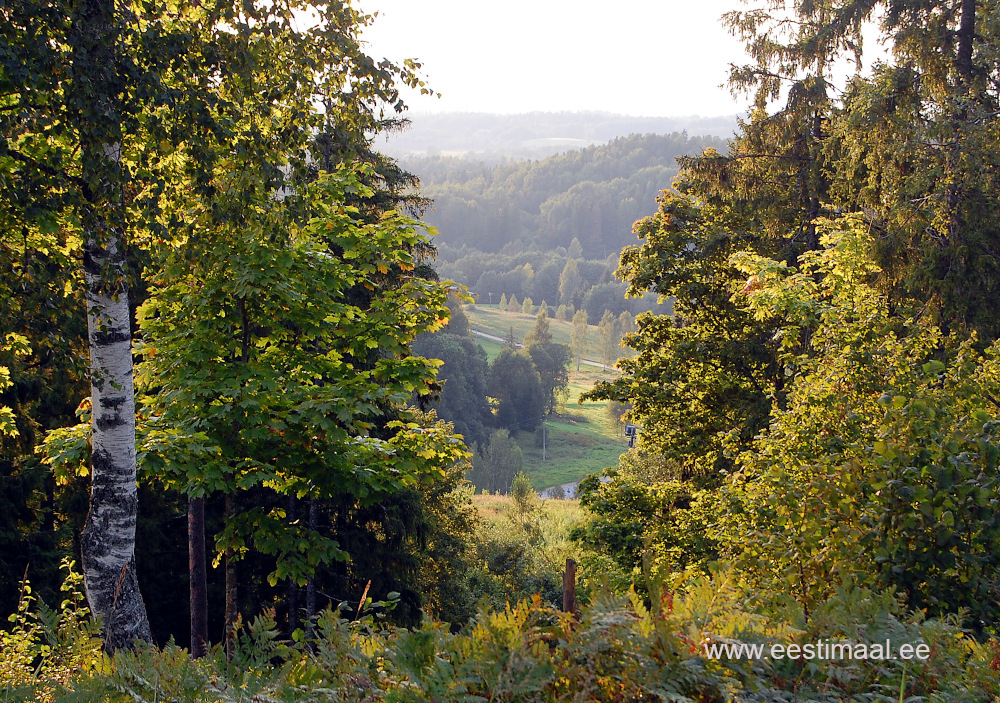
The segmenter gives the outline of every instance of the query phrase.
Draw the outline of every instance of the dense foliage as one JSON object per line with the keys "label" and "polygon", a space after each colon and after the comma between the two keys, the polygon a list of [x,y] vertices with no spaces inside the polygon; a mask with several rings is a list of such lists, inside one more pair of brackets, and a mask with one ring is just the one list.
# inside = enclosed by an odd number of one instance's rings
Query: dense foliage
{"label": "dense foliage", "polygon": [[[663,194],[658,213],[636,224],[643,244],[624,250],[619,271],[635,296],[649,291],[674,297],[673,316],[642,315],[627,342],[637,355],[619,362],[624,375],[591,394],[630,405],[630,418],[641,425],[640,447],[601,483],[590,481],[583,501],[597,515],[577,536],[602,554],[595,561],[621,580],[668,579],[721,559],[731,561],[754,596],[778,603],[796,602],[810,619],[844,581],[895,590],[909,607],[936,615],[959,614],[977,634],[995,633],[997,618],[998,549],[997,330],[990,301],[1000,294],[995,268],[997,195],[989,186],[1000,151],[995,125],[998,92],[994,2],[820,2],[731,12],[726,21],[747,40],[756,64],[733,70],[733,86],[754,92],[757,103],[724,154],[712,150],[683,160],[675,194]],[[895,53],[869,76],[855,75],[841,97],[832,90],[829,65],[843,52],[860,57],[862,24],[884,10],[877,21]]]}

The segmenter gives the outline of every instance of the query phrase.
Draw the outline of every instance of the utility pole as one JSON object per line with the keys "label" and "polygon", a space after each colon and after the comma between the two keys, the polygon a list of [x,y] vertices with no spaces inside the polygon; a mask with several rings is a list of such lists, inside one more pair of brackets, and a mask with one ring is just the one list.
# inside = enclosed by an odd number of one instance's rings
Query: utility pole
{"label": "utility pole", "polygon": [[546,422],[544,418],[542,422],[543,440],[543,462],[547,461],[546,460]]}

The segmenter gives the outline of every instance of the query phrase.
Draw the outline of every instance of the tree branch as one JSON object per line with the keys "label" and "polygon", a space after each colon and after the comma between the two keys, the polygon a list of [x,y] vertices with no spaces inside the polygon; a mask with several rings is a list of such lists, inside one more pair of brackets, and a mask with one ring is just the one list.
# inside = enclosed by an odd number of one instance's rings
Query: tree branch
{"label": "tree branch", "polygon": [[23,153],[8,147],[3,152],[18,161],[39,170],[49,176],[56,178],[64,179],[82,188],[86,188],[86,183],[82,178],[72,175],[43,163],[39,162]]}

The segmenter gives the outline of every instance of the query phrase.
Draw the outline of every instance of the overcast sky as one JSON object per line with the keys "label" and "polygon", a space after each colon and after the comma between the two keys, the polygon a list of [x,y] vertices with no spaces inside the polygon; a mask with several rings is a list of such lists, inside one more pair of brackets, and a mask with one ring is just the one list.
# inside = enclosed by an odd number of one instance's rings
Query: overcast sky
{"label": "overcast sky", "polygon": [[371,55],[399,61],[408,57],[422,61],[430,87],[443,94],[440,99],[414,96],[407,100],[413,112],[477,112],[518,113],[536,111],[603,111],[636,116],[726,115],[744,111],[747,102],[734,99],[723,86],[730,63],[744,61],[743,49],[718,20],[725,11],[741,6],[736,0],[423,0],[359,0],[362,10],[379,15],[363,35]]}

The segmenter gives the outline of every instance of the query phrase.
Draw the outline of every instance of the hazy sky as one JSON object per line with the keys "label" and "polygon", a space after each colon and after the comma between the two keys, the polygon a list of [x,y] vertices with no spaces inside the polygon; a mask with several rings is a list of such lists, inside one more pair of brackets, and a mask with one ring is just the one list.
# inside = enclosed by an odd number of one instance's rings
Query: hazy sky
{"label": "hazy sky", "polygon": [[413,96],[407,100],[413,112],[449,112],[466,111],[507,113],[594,110],[639,116],[719,115],[743,112],[746,102],[732,97],[723,85],[730,63],[744,60],[743,48],[718,21],[723,12],[743,5],[735,0],[360,0],[361,9],[379,15],[363,36],[372,55],[397,60],[412,58],[422,60],[429,86],[443,94],[442,99]]}

